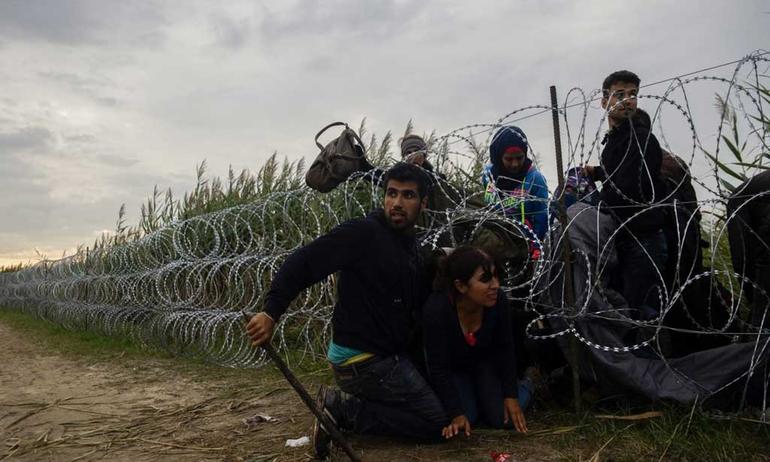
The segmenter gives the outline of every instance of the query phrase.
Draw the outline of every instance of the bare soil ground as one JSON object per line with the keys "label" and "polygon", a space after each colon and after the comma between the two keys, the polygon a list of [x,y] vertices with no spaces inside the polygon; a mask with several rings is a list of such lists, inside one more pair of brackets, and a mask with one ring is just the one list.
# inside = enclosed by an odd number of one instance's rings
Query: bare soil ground
{"label": "bare soil ground", "polygon": [[[62,354],[22,331],[0,322],[0,461],[79,461],[100,460],[123,461],[302,461],[313,460],[311,447],[289,448],[285,446],[286,440],[309,435],[312,421],[309,413],[281,376],[270,368],[243,371],[193,364],[180,359],[159,357],[139,358],[134,357],[103,359],[89,355]],[[479,431],[469,438],[438,445],[416,445],[410,442],[358,437],[352,438],[352,443],[367,461],[442,461],[491,460],[489,450],[512,452],[515,460],[555,460],[570,456],[551,448],[549,440],[559,434],[551,429],[539,429],[536,416],[530,422],[531,435],[524,437],[509,432]],[[328,380],[326,371],[301,377],[312,393],[318,383]],[[262,413],[275,418],[275,422],[247,425],[243,420]],[[333,460],[347,460],[342,452],[333,453]]]}

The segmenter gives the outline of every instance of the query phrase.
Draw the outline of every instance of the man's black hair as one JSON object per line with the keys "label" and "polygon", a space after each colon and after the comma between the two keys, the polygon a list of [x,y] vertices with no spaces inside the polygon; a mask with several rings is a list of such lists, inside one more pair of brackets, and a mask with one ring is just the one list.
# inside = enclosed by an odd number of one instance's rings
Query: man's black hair
{"label": "man's black hair", "polygon": [[393,180],[404,182],[413,182],[417,184],[418,194],[421,200],[427,195],[430,184],[428,175],[421,167],[403,162],[399,162],[386,171],[382,184],[387,190],[388,181]]}
{"label": "man's black hair", "polygon": [[612,73],[606,77],[602,85],[602,92],[604,97],[609,97],[609,88],[614,84],[618,82],[631,83],[638,87],[639,87],[640,83],[640,78],[634,73],[630,71],[626,70],[620,70]]}

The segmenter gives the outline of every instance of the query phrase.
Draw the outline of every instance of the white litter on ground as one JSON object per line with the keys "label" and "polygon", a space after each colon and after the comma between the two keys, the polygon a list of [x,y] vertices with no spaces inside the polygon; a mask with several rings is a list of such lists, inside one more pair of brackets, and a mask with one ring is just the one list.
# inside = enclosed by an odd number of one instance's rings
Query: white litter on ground
{"label": "white litter on ground", "polygon": [[258,414],[251,417],[242,419],[242,421],[247,427],[252,428],[256,427],[259,423],[268,423],[275,422],[278,420],[271,416],[264,414]]}
{"label": "white litter on ground", "polygon": [[304,446],[310,443],[310,438],[307,436],[303,436],[303,437],[295,439],[288,439],[286,442],[286,447],[290,447],[294,448]]}

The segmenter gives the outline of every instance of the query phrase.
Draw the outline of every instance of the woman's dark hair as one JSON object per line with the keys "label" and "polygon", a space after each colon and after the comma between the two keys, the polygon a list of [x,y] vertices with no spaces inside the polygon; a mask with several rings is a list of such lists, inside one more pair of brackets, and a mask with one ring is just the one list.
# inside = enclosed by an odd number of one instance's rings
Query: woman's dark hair
{"label": "woman's dark hair", "polygon": [[477,268],[482,267],[483,271],[489,273],[490,276],[498,276],[497,272],[501,270],[501,266],[496,263],[495,258],[479,248],[469,245],[463,245],[453,250],[451,254],[439,260],[437,273],[434,282],[434,290],[448,290],[456,294],[456,289],[454,283],[455,279],[466,283],[471,279]]}

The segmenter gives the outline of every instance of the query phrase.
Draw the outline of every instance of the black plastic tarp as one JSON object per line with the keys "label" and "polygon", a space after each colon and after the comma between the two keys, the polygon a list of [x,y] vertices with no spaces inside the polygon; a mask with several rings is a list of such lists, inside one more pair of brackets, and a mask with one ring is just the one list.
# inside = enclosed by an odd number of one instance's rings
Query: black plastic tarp
{"label": "black plastic tarp", "polygon": [[657,347],[661,332],[666,328],[655,322],[645,325],[634,320],[622,295],[610,288],[610,277],[616,271],[618,262],[611,240],[618,227],[612,216],[583,203],[576,203],[568,209],[569,223],[567,227],[573,258],[572,265],[575,307],[566,306],[559,240],[563,234],[557,225],[550,254],[551,264],[538,283],[544,288],[542,306],[550,306],[549,314],[559,315],[548,318],[552,328],[557,331],[570,331],[561,337],[560,344],[566,353],[568,335],[577,335],[581,340],[579,367],[581,377],[606,385],[620,387],[619,391],[638,394],[651,399],[669,399],[684,403],[703,400],[734,383],[744,383],[750,375],[767,374],[763,362],[766,357],[770,336],[755,336],[752,342],[730,344],[722,347],[699,351],[679,358],[665,359]]}

